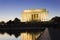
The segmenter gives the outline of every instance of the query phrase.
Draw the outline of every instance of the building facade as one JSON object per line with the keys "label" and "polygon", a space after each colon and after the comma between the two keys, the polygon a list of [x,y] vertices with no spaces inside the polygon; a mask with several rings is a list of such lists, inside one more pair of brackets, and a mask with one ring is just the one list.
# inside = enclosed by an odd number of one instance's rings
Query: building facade
{"label": "building facade", "polygon": [[34,9],[30,10],[24,10],[22,13],[21,22],[25,22],[34,21],[46,21],[47,20],[48,12],[46,9]]}

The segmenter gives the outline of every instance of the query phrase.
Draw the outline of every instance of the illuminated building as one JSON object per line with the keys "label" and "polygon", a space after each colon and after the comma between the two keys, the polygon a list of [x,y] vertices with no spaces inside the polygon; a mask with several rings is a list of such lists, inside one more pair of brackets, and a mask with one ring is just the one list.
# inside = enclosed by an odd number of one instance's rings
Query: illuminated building
{"label": "illuminated building", "polygon": [[24,10],[22,13],[21,21],[23,22],[36,21],[46,21],[47,20],[48,12],[46,9],[34,9],[30,10]]}
{"label": "illuminated building", "polygon": [[[21,21],[22,22],[26,22],[37,21],[38,22],[43,21],[47,21],[48,11],[45,9],[34,9],[30,10],[25,10],[22,12]],[[23,40],[35,40],[40,36],[42,32],[35,33],[31,32],[33,33],[23,32],[25,33],[21,33],[22,39]]]}

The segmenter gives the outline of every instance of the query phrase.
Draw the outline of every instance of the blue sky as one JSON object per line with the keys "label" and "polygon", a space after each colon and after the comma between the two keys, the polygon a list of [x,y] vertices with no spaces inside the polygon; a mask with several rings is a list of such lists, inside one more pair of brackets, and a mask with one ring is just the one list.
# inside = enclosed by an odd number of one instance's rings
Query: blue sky
{"label": "blue sky", "polygon": [[0,0],[0,21],[7,21],[11,19],[12,20],[17,17],[18,18],[20,19],[22,11],[26,9],[32,9],[45,8],[49,11],[49,18],[56,16],[60,16],[60,0]]}

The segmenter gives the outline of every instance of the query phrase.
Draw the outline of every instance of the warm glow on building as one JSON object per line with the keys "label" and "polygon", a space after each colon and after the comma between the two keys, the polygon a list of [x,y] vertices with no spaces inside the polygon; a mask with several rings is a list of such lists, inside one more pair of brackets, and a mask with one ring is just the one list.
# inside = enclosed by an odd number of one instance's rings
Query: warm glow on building
{"label": "warm glow on building", "polygon": [[46,21],[47,20],[48,12],[46,9],[34,9],[30,10],[24,10],[22,13],[21,22],[25,22],[34,21]]}

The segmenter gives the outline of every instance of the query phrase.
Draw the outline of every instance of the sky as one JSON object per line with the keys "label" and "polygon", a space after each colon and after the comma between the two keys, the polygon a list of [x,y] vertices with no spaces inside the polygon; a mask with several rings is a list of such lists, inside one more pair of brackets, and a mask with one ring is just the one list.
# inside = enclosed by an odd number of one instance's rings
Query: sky
{"label": "sky", "polygon": [[3,21],[14,20],[15,17],[16,19],[16,17],[20,19],[21,17],[21,13],[22,15],[23,10],[30,9],[35,9],[46,8],[46,11],[47,9],[49,13],[48,16],[50,18],[57,16],[60,16],[60,0],[0,0],[0,21]]}

